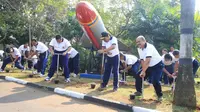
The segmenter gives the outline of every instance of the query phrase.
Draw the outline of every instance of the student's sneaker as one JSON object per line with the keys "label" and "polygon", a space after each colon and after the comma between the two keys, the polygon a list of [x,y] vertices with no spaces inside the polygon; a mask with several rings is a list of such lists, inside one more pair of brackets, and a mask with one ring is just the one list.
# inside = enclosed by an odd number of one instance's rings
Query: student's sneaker
{"label": "student's sneaker", "polygon": [[70,78],[66,78],[68,79],[65,79],[65,82],[69,83],[70,81],[71,83]]}
{"label": "student's sneaker", "polygon": [[162,95],[161,97],[160,95],[157,99],[158,102],[161,102],[163,99]]}
{"label": "student's sneaker", "polygon": [[25,72],[26,68],[23,68],[21,71],[21,72]]}
{"label": "student's sneaker", "polygon": [[34,76],[35,74],[39,74],[38,73],[37,71],[33,71]]}
{"label": "student's sneaker", "polygon": [[39,73],[40,78],[41,77],[43,77],[46,76],[41,73]]}
{"label": "student's sneaker", "polygon": [[6,72],[4,70],[0,69],[0,72]]}
{"label": "student's sneaker", "polygon": [[50,81],[50,77],[47,76],[45,79],[45,81]]}
{"label": "student's sneaker", "polygon": [[119,88],[113,88],[113,92],[116,92],[118,89]]}
{"label": "student's sneaker", "polygon": [[71,75],[74,77],[78,76],[74,73]]}
{"label": "student's sneaker", "polygon": [[137,96],[142,96],[142,93],[138,92],[135,92],[134,95]]}

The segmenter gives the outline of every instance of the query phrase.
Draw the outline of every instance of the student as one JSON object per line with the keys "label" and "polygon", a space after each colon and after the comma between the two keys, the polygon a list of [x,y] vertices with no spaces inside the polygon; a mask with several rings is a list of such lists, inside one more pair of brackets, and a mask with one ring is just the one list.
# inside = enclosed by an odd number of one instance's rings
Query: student
{"label": "student", "polygon": [[22,56],[21,57],[21,63],[24,67],[25,60],[26,62],[25,57],[27,58],[29,58],[25,56],[25,51],[26,53],[30,52],[30,47],[29,49],[28,43],[26,43],[22,45],[18,48]]}
{"label": "student", "polygon": [[10,48],[6,48],[6,53],[7,53],[11,56],[9,56],[3,60],[3,65],[1,67],[0,71],[3,72],[7,64],[11,63],[16,67],[19,69],[24,70],[24,68],[21,64],[20,62],[21,56],[20,52],[17,48],[13,47],[8,47]]}
{"label": "student", "polygon": [[31,41],[32,45],[35,47],[35,51],[31,54],[30,53],[29,59],[33,57],[35,55],[36,55],[38,59],[37,66],[37,72],[39,73],[40,77],[44,77],[45,73],[45,70],[47,65],[49,53],[48,48],[44,43],[37,41],[36,37],[35,39],[34,37]]}
{"label": "student", "polygon": [[[134,78],[135,76],[139,70],[140,64],[138,58],[136,56],[127,54],[122,54],[124,53],[120,52],[120,60],[124,66],[124,69],[119,71],[122,73],[124,72],[128,72],[132,74]],[[124,77],[121,78],[124,80]]]}
{"label": "student", "polygon": [[[32,56],[32,58],[26,60],[28,60],[28,69],[31,70],[32,68],[37,69],[37,65],[38,59],[36,55]],[[30,53],[29,53],[25,52],[25,55],[28,55],[27,57],[30,55],[28,54],[32,54],[34,51],[35,50],[31,50]]]}
{"label": "student", "polygon": [[[152,83],[156,92],[158,99],[158,101],[161,101],[163,95],[161,85],[159,81],[162,74],[163,65],[164,66],[162,62],[162,58],[156,49],[152,44],[147,43],[145,37],[143,36],[139,36],[136,38],[136,42],[138,47],[138,51],[142,67],[142,68],[141,72],[137,75],[136,76],[136,88],[137,92],[134,94],[138,96],[142,94],[142,78],[147,77],[150,75],[152,76]],[[148,71],[148,73],[146,76],[146,72]]]}
{"label": "student", "polygon": [[119,67],[119,51],[117,38],[108,34],[107,32],[102,32],[101,34],[102,38],[101,39],[103,40],[102,45],[102,49],[97,51],[100,53],[105,53],[107,54],[106,58],[107,60],[105,64],[105,69],[103,78],[103,82],[102,82],[100,87],[99,90],[101,91],[105,90],[109,80],[110,76],[110,75],[113,71],[114,82],[113,80],[113,92],[117,91],[118,87],[118,83]]}
{"label": "student", "polygon": [[193,76],[196,77],[196,73],[199,67],[199,63],[193,56],[192,58],[193,70]]}
{"label": "student", "polygon": [[173,57],[169,54],[165,54],[164,59],[164,65],[165,65],[163,69],[164,84],[167,85],[171,84],[169,85],[171,85],[173,81],[173,78],[172,78],[174,71],[174,64],[172,58]]}
{"label": "student", "polygon": [[70,73],[73,73],[73,76],[76,77],[78,75],[79,71],[79,63],[80,59],[79,52],[73,48],[72,47],[69,53],[69,63],[68,64]]}
{"label": "student", "polygon": [[[179,51],[177,50],[176,49],[173,53],[173,54],[175,58],[175,68],[176,74],[178,72],[179,60]],[[198,61],[193,57],[192,58],[193,72],[193,73],[194,78],[199,67]]]}
{"label": "student", "polygon": [[[68,61],[68,54],[72,47],[71,46],[70,42],[66,39],[64,38],[60,35],[56,35],[55,38],[52,39],[49,45],[50,45],[50,49],[49,47],[51,53],[53,57],[52,56],[52,60],[48,75],[45,79],[47,81],[48,81],[52,78],[54,74],[57,69],[58,68],[56,67],[61,65],[62,69],[63,67],[64,69],[65,82],[70,82],[69,74]],[[57,65],[57,63],[58,55],[56,54],[60,54],[59,57],[59,65]]]}

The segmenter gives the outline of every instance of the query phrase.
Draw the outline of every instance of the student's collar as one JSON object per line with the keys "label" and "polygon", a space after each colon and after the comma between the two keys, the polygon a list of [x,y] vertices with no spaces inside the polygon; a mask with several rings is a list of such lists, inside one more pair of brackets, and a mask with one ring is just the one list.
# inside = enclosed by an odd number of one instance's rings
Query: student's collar
{"label": "student's collar", "polygon": [[141,49],[144,50],[146,47],[147,49],[147,41],[144,46],[145,47]]}
{"label": "student's collar", "polygon": [[112,38],[114,37],[110,36],[110,40],[112,40]]}
{"label": "student's collar", "polygon": [[126,56],[124,56],[124,62],[126,60]]}

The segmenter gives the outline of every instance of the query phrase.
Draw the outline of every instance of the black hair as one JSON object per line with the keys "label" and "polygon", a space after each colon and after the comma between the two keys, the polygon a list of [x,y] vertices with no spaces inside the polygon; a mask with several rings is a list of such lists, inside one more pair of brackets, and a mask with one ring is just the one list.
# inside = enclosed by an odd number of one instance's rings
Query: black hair
{"label": "black hair", "polygon": [[56,40],[62,39],[62,36],[61,35],[57,35],[55,36]]}
{"label": "black hair", "polygon": [[179,51],[178,50],[176,50],[174,51],[173,52],[174,57],[175,55],[179,55]]}
{"label": "black hair", "polygon": [[5,49],[6,53],[11,53],[11,50],[14,48],[10,47],[8,47]]}
{"label": "black hair", "polygon": [[164,59],[171,60],[172,60],[172,56],[169,54],[165,54]]}
{"label": "black hair", "polygon": [[102,32],[101,35],[102,37],[106,37],[109,36],[109,33],[105,32]]}
{"label": "black hair", "polygon": [[165,51],[167,52],[169,51],[165,48],[161,50]]}

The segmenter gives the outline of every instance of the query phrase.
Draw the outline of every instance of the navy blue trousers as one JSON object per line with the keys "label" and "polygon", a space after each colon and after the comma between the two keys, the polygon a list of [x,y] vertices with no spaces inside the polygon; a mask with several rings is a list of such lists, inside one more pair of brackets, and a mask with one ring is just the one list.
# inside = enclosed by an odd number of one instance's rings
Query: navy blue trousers
{"label": "navy blue trousers", "polygon": [[29,60],[28,63],[28,67],[30,70],[33,66],[35,68],[33,69],[37,69],[38,64],[36,63],[37,64],[33,65],[33,62]]}
{"label": "navy blue trousers", "polygon": [[193,76],[196,76],[196,73],[199,67],[198,61],[195,59],[193,62]]}
{"label": "navy blue trousers", "polygon": [[80,73],[79,72],[79,64],[80,58],[78,57],[80,57],[79,53],[73,58],[69,58],[69,61],[68,65],[70,73],[74,72],[76,74]]}
{"label": "navy blue trousers", "polygon": [[[3,71],[5,69],[6,65],[12,62],[12,61],[11,57],[8,57],[3,60],[3,64],[1,68]],[[15,67],[17,67],[19,69],[23,69],[25,68],[21,65],[20,60],[20,56],[17,61],[15,63]],[[15,60],[14,57],[13,60]]]}
{"label": "navy blue trousers", "polygon": [[[49,78],[53,77],[54,74],[57,69],[57,66],[62,66],[60,67],[64,68],[64,74],[65,78],[69,78],[69,74],[68,61],[68,54],[64,55],[66,56],[62,55],[59,55],[59,65],[57,65],[57,61],[58,55],[53,55],[51,64],[48,75]],[[59,51],[61,52],[57,51],[53,51],[56,53],[62,54],[64,52],[66,51]]]}
{"label": "navy blue trousers", "polygon": [[108,83],[110,77],[111,71],[111,69],[114,76],[113,80],[113,84],[114,88],[118,88],[118,84],[119,70],[119,55],[117,55],[113,57],[108,57],[107,55],[106,60],[107,60],[105,64],[105,69],[103,77],[103,84],[102,82],[101,87],[106,87],[106,86]]}
{"label": "navy blue trousers", "polygon": [[[163,95],[162,92],[161,85],[159,81],[160,81],[160,78],[162,74],[162,70],[164,66],[162,62],[162,61],[160,62],[154,66],[153,67],[149,67],[147,70],[148,73],[146,73],[145,79],[149,77],[149,76],[153,77],[150,79],[152,79],[152,83],[156,92],[157,96],[161,96]],[[138,73],[135,78],[136,78],[136,83],[135,87],[136,85],[136,90],[141,93],[142,93],[142,78],[138,75],[140,75],[140,72],[138,72]]]}
{"label": "navy blue trousers", "polygon": [[48,60],[49,52],[47,51],[43,53],[40,53],[38,62],[37,63],[37,72],[43,74],[44,76],[46,68]]}
{"label": "navy blue trousers", "polygon": [[[133,66],[132,64],[132,68],[128,71],[133,77],[135,77],[139,70],[140,64],[138,60]],[[122,80],[124,80],[124,75],[122,75]]]}

